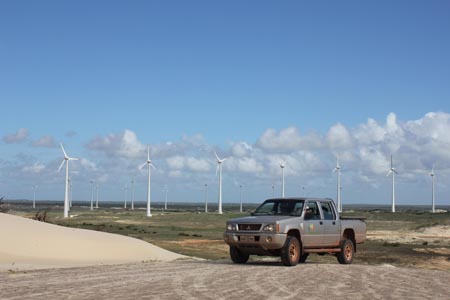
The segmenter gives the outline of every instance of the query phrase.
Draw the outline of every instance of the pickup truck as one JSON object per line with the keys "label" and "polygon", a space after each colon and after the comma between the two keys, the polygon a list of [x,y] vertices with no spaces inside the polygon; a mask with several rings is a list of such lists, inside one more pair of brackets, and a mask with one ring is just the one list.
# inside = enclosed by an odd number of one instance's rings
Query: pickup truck
{"label": "pickup truck", "polygon": [[299,262],[304,263],[310,253],[327,254],[334,254],[340,264],[351,264],[358,245],[366,240],[366,224],[364,218],[345,218],[340,216],[332,199],[304,198],[282,198],[280,199],[269,199],[263,202],[250,216],[234,219],[227,221],[224,240],[230,247],[230,257],[234,263],[246,263],[250,255],[269,256],[280,256],[283,264],[287,266],[294,266]]}

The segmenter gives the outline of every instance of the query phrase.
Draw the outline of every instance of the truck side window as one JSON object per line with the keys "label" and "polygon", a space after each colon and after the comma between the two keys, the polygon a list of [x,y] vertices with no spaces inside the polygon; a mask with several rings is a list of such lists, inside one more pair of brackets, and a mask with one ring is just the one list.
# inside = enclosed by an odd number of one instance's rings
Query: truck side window
{"label": "truck side window", "polygon": [[325,221],[326,220],[335,220],[334,211],[333,211],[330,203],[326,202],[321,202],[321,206]]}
{"label": "truck side window", "polygon": [[305,216],[305,220],[320,220],[321,218],[319,210],[316,202],[308,202],[306,209]]}

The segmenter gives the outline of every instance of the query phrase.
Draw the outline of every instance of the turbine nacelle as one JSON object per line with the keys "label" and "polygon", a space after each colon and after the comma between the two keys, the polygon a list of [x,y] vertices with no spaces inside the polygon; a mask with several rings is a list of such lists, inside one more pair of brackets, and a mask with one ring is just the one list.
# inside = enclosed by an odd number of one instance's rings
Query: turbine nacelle
{"label": "turbine nacelle", "polygon": [[398,173],[394,167],[393,164],[393,159],[391,154],[391,165],[390,169],[387,174],[386,176],[390,176],[392,174],[398,174]]}
{"label": "turbine nacelle", "polygon": [[144,164],[139,167],[139,169],[141,169],[145,167],[147,165],[151,166],[153,169],[157,169],[156,168],[153,164],[152,160],[150,159],[149,148],[148,146],[148,153],[147,160]]}
{"label": "turbine nacelle", "polygon": [[221,164],[228,158],[225,158],[221,159],[217,154],[215,151],[214,153],[217,160],[217,165],[218,163],[216,170],[216,176],[218,175],[220,168],[221,170]]}
{"label": "turbine nacelle", "polygon": [[279,164],[282,169],[284,169],[286,167],[287,163],[287,161],[283,162],[282,162]]}
{"label": "turbine nacelle", "polygon": [[432,172],[428,174],[433,177],[434,176],[435,176],[434,168],[434,164],[431,171]]}
{"label": "turbine nacelle", "polygon": [[223,163],[227,158],[222,158],[224,159],[219,158],[219,157],[215,151],[214,153],[216,157],[218,165],[219,164]]}
{"label": "turbine nacelle", "polygon": [[63,160],[60,165],[58,169],[58,171],[59,173],[61,169],[65,162],[67,162],[71,160],[78,160],[80,159],[76,158],[69,157],[65,151],[65,150],[62,144],[60,144],[61,148],[63,152],[64,157]]}

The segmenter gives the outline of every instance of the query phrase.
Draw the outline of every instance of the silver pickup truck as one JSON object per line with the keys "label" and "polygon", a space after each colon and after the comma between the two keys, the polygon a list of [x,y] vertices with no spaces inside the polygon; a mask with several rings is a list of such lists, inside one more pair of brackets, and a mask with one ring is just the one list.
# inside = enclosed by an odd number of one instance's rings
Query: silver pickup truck
{"label": "silver pickup truck", "polygon": [[268,199],[259,206],[251,216],[234,219],[227,221],[227,228],[224,234],[224,240],[230,247],[230,255],[233,262],[238,263],[246,263],[250,255],[271,256],[280,256],[283,264],[287,266],[293,266],[300,262],[304,262],[310,253],[327,254],[335,254],[340,264],[352,264],[357,244],[365,242],[366,236],[366,224],[363,218],[348,218],[340,217],[332,199],[301,198],[283,198],[281,199]]}

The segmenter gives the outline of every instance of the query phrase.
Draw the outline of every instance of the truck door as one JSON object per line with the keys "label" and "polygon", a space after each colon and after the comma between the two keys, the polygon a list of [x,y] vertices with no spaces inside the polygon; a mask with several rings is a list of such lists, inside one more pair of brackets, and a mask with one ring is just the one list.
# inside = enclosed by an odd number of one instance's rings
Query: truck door
{"label": "truck door", "polygon": [[323,224],[318,203],[316,201],[308,200],[306,203],[305,209],[303,227],[303,234],[302,238],[303,242],[303,247],[307,248],[312,247],[322,246]]}
{"label": "truck door", "polygon": [[322,211],[323,219],[323,233],[322,238],[323,236],[322,244],[325,246],[339,246],[340,238],[340,220],[337,220],[336,214],[330,202],[322,202],[321,200],[320,205]]}

